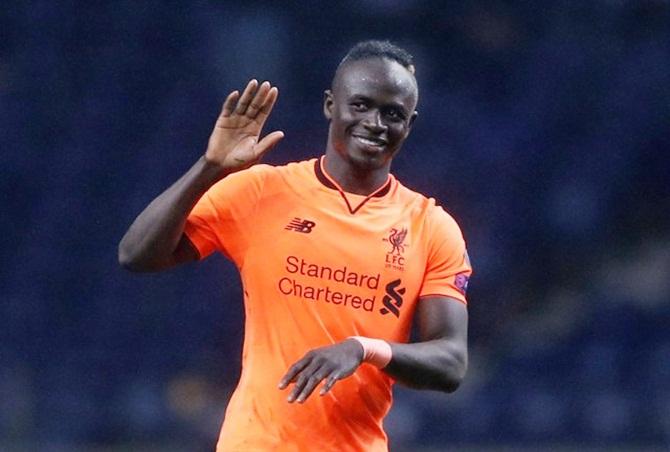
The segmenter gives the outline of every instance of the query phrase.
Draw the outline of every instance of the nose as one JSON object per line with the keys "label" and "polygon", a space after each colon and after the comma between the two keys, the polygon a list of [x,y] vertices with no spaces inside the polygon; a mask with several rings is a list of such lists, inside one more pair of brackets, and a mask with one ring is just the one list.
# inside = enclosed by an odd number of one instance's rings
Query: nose
{"label": "nose", "polygon": [[384,132],[387,128],[383,122],[381,117],[381,113],[377,110],[371,110],[369,115],[364,119],[363,124],[365,128],[374,133],[380,133]]}

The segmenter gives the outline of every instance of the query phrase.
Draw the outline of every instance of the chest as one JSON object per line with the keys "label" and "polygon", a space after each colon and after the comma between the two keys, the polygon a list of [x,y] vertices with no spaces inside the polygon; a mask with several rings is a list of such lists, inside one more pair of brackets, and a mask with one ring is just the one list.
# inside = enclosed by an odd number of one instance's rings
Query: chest
{"label": "chest", "polygon": [[343,209],[334,210],[319,206],[311,206],[300,204],[286,204],[258,229],[264,244],[261,251],[267,258],[267,262],[284,262],[290,255],[319,267],[336,267],[344,265],[358,273],[378,274],[387,279],[403,278],[412,281],[421,279],[425,268],[427,253],[422,243],[422,236],[425,232],[422,219],[400,206],[391,206],[362,210],[353,215]]}
{"label": "chest", "polygon": [[259,214],[248,233],[248,245],[242,270],[243,279],[251,300],[247,314],[252,316],[254,308],[263,307],[260,311],[291,322],[299,316],[301,332],[308,328],[324,329],[331,334],[334,330],[344,336],[368,332],[375,336],[398,340],[406,336],[423,282],[427,264],[426,230],[421,213],[398,203],[372,203],[352,214],[334,199],[308,203],[295,199],[264,199],[258,207]]}

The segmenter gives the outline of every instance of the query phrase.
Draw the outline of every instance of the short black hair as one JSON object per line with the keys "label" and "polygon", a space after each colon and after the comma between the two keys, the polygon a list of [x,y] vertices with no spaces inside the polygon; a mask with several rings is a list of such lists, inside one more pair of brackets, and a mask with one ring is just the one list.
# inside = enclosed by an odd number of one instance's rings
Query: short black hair
{"label": "short black hair", "polygon": [[338,66],[338,69],[348,62],[357,61],[370,58],[387,58],[400,64],[413,74],[415,73],[413,57],[409,52],[387,40],[368,40],[359,42],[352,47],[344,57]]}

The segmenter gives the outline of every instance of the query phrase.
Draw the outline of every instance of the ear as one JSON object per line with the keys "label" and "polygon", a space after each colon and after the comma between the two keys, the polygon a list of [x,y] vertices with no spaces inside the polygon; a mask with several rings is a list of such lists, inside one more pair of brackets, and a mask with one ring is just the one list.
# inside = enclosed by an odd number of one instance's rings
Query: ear
{"label": "ear", "polygon": [[405,129],[404,136],[405,140],[408,137],[412,129],[412,127],[418,115],[418,111],[415,110],[411,115],[408,121],[407,126]]}
{"label": "ear", "polygon": [[333,99],[332,91],[330,90],[325,90],[324,93],[324,100],[323,109],[324,115],[329,121],[332,117]]}
{"label": "ear", "polygon": [[408,125],[408,129],[411,129],[412,125],[413,127],[414,122],[418,116],[418,111],[415,110],[411,115],[411,116],[409,119]]}

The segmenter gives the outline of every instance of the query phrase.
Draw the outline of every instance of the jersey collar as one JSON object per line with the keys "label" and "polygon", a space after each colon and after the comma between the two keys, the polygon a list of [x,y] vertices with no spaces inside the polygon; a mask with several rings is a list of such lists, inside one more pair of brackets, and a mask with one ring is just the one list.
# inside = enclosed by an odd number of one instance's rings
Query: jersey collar
{"label": "jersey collar", "polygon": [[372,198],[380,198],[388,194],[391,188],[393,177],[389,174],[386,182],[379,188],[367,196],[353,209],[346,192],[341,187],[326,171],[323,162],[324,156],[319,157],[321,158],[315,160],[314,168],[315,176],[319,182],[328,188],[333,189],[338,191],[344,200],[350,213],[355,214],[366,202]]}

